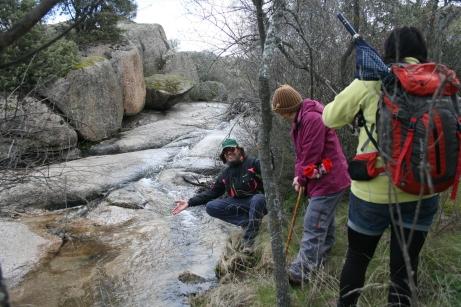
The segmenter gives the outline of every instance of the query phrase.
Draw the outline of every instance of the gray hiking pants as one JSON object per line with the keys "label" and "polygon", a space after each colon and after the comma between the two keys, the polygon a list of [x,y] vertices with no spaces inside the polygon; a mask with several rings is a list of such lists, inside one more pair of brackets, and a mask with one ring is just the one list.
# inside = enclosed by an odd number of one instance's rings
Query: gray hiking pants
{"label": "gray hiking pants", "polygon": [[320,266],[324,261],[328,253],[331,249],[335,241],[335,216],[336,208],[346,190],[343,190],[337,193],[325,196],[311,197],[308,201],[307,209],[304,217],[303,234],[300,244],[300,249],[295,259],[290,266],[289,270],[296,274],[302,275],[307,274],[314,269]]}

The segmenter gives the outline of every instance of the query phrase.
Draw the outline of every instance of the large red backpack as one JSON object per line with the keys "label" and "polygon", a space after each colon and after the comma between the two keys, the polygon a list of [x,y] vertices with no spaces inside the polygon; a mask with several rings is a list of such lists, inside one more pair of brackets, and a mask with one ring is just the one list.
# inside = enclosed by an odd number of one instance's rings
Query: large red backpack
{"label": "large red backpack", "polygon": [[394,64],[391,68],[391,77],[383,81],[382,90],[382,97],[378,106],[377,119],[378,147],[379,153],[385,163],[385,168],[391,178],[392,183],[404,191],[412,194],[423,195],[444,191],[453,185],[452,198],[455,198],[461,171],[461,123],[457,95],[460,85],[455,73],[444,65],[432,63],[422,64]]}

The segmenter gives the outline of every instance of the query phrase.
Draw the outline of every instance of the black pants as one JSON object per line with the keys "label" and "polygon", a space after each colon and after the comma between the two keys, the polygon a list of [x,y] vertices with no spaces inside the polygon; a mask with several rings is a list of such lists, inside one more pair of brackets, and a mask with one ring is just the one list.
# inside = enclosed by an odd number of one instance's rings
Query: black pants
{"label": "black pants", "polygon": [[[338,302],[338,306],[356,306],[360,293],[360,289],[364,286],[365,274],[369,263],[374,253],[381,236],[371,236],[362,234],[348,228],[348,240],[349,244],[347,252],[346,259],[341,275],[340,282],[340,298]],[[409,279],[405,265],[403,254],[399,241],[401,236],[399,228],[397,234],[391,226],[390,259],[390,275],[391,283],[388,298],[389,306],[411,306],[411,291],[409,285]],[[411,277],[417,285],[417,271],[419,254],[426,238],[427,232],[421,231],[413,231],[412,239],[408,248],[409,256],[413,274]],[[410,229],[404,229],[404,234],[406,243],[410,233]]]}

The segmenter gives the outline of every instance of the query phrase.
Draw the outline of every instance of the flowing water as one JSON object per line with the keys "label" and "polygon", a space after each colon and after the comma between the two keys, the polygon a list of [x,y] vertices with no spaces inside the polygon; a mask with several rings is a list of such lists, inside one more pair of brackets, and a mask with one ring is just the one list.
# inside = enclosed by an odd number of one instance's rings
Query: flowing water
{"label": "flowing water", "polygon": [[[208,217],[202,208],[193,208],[173,217],[170,213],[173,202],[168,206],[153,202],[140,210],[112,207],[109,215],[89,214],[85,217],[73,219],[66,224],[63,219],[69,211],[46,213],[39,217],[29,217],[24,220],[32,229],[57,228],[66,233],[64,243],[57,253],[48,255],[37,269],[26,275],[24,279],[11,293],[13,306],[188,306],[188,296],[208,288],[216,282],[214,268],[223,248],[229,226]],[[204,278],[198,283],[184,283],[177,278],[187,271]],[[144,179],[137,182],[147,189],[158,190],[158,183],[149,179]],[[116,219],[111,222],[106,216]],[[106,218],[105,224],[100,221]]]}
{"label": "flowing water", "polygon": [[[198,140],[196,131],[191,138],[183,137],[176,151],[168,147],[168,163],[151,168],[135,181],[125,182],[106,191],[103,196],[84,206],[22,215],[14,221],[25,225],[34,232],[44,237],[62,238],[61,245],[45,249],[46,254],[35,267],[9,288],[13,306],[189,306],[188,297],[216,285],[215,266],[223,250],[226,239],[232,227],[208,216],[202,206],[190,208],[177,216],[171,216],[175,199],[191,197],[196,189],[180,179],[183,173],[192,172],[198,174],[204,171],[211,173],[219,168],[214,160],[215,146],[210,154],[199,157],[184,144],[185,140],[192,143],[205,139],[206,135],[202,131]],[[227,132],[223,129],[220,135],[214,130],[210,139],[215,143],[220,141]],[[196,277],[188,281],[180,278],[186,271]]]}

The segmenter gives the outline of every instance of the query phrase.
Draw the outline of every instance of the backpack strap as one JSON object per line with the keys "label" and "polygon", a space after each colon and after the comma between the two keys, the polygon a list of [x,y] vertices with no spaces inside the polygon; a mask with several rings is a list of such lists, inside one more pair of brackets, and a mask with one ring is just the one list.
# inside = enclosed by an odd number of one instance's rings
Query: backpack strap
{"label": "backpack strap", "polygon": [[373,137],[372,133],[368,128],[366,124],[366,121],[363,114],[362,110],[360,110],[357,114],[357,125],[360,127],[364,127],[366,133],[368,137],[371,142],[375,147],[380,154],[382,153],[382,151],[379,146],[377,140]]}
{"label": "backpack strap", "polygon": [[411,144],[413,140],[415,130],[417,119],[416,117],[412,117],[410,120],[410,124],[406,138],[403,147],[397,160],[396,166],[396,170],[394,174],[393,182],[396,184],[400,181],[401,171],[401,167],[406,154],[409,149]]}

